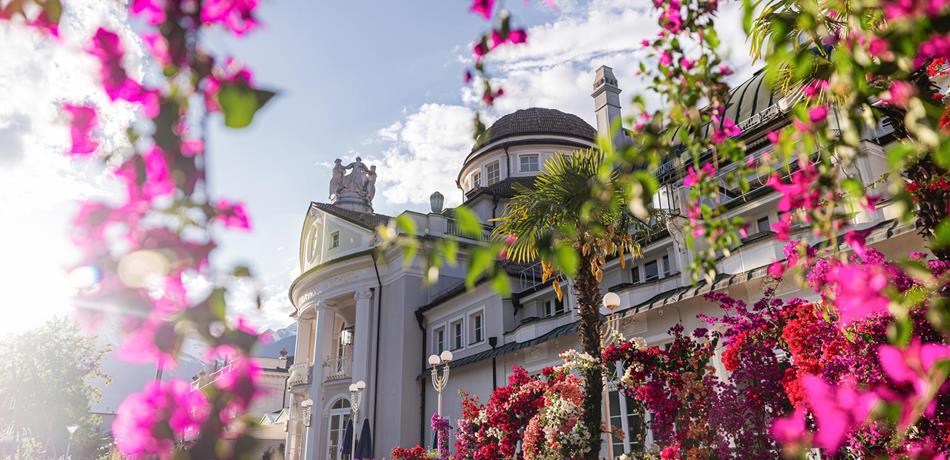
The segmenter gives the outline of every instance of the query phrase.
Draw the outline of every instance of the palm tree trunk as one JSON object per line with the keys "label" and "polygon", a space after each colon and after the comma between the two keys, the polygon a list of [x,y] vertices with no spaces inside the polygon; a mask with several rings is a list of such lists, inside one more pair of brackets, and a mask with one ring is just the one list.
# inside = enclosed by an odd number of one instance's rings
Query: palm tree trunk
{"label": "palm tree trunk", "polygon": [[[579,322],[579,328],[583,350],[600,361],[601,351],[600,333],[601,327],[601,316],[599,311],[600,297],[599,284],[591,270],[591,258],[581,255],[580,267],[574,281],[574,292],[577,298]],[[585,374],[586,384],[586,390],[584,404],[584,422],[590,434],[590,441],[591,449],[586,458],[590,460],[597,460],[599,453],[601,442],[600,432],[603,382],[600,368],[598,367]]]}

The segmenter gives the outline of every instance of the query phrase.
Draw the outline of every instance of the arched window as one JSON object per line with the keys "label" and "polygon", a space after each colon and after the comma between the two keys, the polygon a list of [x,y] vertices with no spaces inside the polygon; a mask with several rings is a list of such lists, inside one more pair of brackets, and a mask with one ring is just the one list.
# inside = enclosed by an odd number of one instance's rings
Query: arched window
{"label": "arched window", "polygon": [[340,398],[333,403],[330,408],[327,432],[327,445],[326,460],[348,460],[351,456],[340,453],[343,445],[346,428],[351,418],[350,401],[344,398]]}

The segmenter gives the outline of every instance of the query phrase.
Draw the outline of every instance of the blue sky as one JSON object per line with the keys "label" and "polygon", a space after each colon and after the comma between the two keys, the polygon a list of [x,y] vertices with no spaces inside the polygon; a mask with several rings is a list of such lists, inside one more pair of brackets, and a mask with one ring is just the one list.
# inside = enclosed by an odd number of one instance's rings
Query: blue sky
{"label": "blue sky", "polygon": [[[470,145],[469,120],[477,103],[473,94],[464,90],[462,82],[470,42],[487,26],[485,20],[468,12],[465,0],[423,0],[408,2],[265,2],[260,13],[266,28],[244,40],[212,40],[216,48],[231,51],[254,68],[258,84],[277,88],[281,94],[262,112],[250,129],[239,131],[216,128],[211,131],[212,184],[219,193],[246,201],[254,218],[254,234],[226,238],[219,261],[247,261],[256,266],[263,280],[266,316],[275,323],[282,321],[277,313],[291,310],[284,290],[295,272],[300,226],[309,201],[326,201],[329,165],[335,157],[351,158],[357,154],[379,167],[380,181],[375,210],[392,215],[404,209],[427,209],[426,196],[437,188],[454,204],[461,196],[453,184],[455,173]],[[633,67],[643,55],[638,42],[656,30],[646,1],[562,1],[559,9],[552,10],[542,1],[508,1],[518,25],[530,28],[529,45],[501,55],[490,67],[508,94],[488,115],[489,119],[518,108],[539,105],[573,112],[593,123],[592,103],[589,96],[593,68],[603,63],[617,68],[621,85],[633,83]]]}
{"label": "blue sky", "polygon": [[[247,130],[225,129],[218,118],[209,123],[210,184],[218,196],[245,201],[253,218],[253,233],[223,235],[215,261],[218,266],[236,262],[252,265],[258,275],[265,311],[255,311],[249,302],[234,304],[234,313],[245,315],[261,327],[277,328],[290,322],[286,289],[296,272],[300,228],[309,201],[325,201],[332,160],[357,156],[378,167],[376,211],[392,215],[404,209],[426,210],[428,196],[437,189],[446,195],[447,206],[457,204],[462,196],[453,183],[460,165],[471,146],[471,119],[478,106],[478,95],[463,85],[462,75],[470,57],[469,46],[488,23],[467,11],[468,0],[360,1],[261,0],[260,18],[265,27],[240,41],[222,34],[207,35],[207,45],[218,54],[234,56],[253,68],[257,85],[280,91]],[[131,75],[147,78],[150,68],[121,2],[94,0],[67,0],[61,29],[66,46],[55,46],[11,24],[0,23],[0,101],[0,223],[0,252],[16,263],[0,264],[0,279],[8,281],[7,300],[0,310],[10,320],[0,325],[0,333],[40,322],[47,315],[69,313],[69,282],[61,269],[69,263],[68,221],[73,201],[108,194],[109,179],[93,167],[65,159],[62,154],[68,135],[57,107],[64,100],[93,102],[100,106],[104,147],[122,147],[122,131],[135,116],[131,107],[109,103],[95,80],[95,62],[78,50],[100,24],[118,31],[126,44]],[[644,88],[634,76],[637,64],[647,58],[639,42],[658,31],[649,0],[559,0],[555,11],[542,0],[508,0],[517,26],[529,28],[528,44],[498,50],[489,62],[493,83],[507,90],[495,107],[482,113],[489,121],[517,109],[535,106],[557,108],[594,122],[590,94],[594,68],[612,65],[627,99]],[[732,52],[737,81],[750,74],[737,5],[729,2],[720,13],[720,36]],[[41,309],[22,309],[35,301],[37,291],[45,293]]]}

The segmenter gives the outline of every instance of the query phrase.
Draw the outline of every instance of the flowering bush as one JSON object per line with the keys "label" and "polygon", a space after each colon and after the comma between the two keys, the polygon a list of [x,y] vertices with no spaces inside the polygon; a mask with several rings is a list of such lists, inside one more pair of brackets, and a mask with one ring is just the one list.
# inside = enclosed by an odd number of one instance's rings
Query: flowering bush
{"label": "flowering bush", "polygon": [[579,423],[583,417],[582,406],[584,397],[581,379],[575,375],[569,374],[554,382],[544,393],[543,405],[536,415],[529,421],[524,434],[523,452],[525,460],[554,460],[576,458],[590,450],[589,438],[590,434],[583,423]]}

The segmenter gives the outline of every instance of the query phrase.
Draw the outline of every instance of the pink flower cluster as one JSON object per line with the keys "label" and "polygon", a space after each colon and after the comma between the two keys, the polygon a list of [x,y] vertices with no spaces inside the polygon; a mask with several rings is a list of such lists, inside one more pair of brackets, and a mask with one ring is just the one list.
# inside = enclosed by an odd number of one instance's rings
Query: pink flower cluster
{"label": "pink flower cluster", "polygon": [[204,393],[200,391],[192,391],[190,383],[176,379],[162,382],[155,382],[148,384],[142,392],[133,394],[126,398],[120,406],[112,426],[112,430],[118,449],[122,454],[130,456],[140,456],[164,454],[172,449],[172,439],[195,433],[209,415],[210,405]]}

